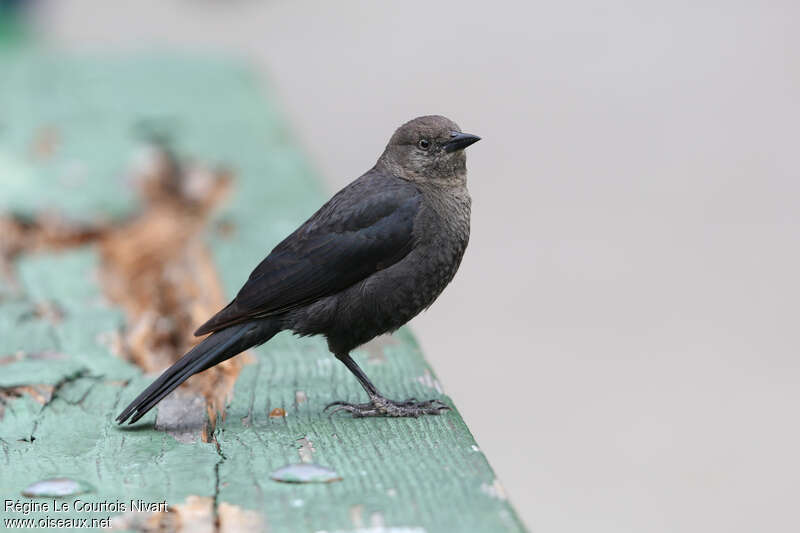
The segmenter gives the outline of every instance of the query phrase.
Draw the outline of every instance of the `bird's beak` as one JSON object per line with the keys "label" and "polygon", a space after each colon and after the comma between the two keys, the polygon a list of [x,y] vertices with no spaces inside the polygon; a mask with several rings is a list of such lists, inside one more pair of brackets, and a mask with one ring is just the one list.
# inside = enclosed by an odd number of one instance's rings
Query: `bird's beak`
{"label": "bird's beak", "polygon": [[449,141],[444,144],[444,150],[448,153],[463,149],[482,139],[478,136],[466,133],[454,132]]}

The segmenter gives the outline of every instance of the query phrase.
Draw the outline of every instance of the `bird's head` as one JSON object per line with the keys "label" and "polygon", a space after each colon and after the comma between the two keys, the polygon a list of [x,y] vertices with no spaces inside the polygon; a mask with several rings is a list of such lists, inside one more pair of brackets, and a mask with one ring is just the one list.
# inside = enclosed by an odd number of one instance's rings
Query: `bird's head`
{"label": "bird's head", "polygon": [[383,164],[398,177],[417,182],[445,182],[464,181],[466,174],[466,157],[463,149],[480,140],[478,136],[462,132],[457,124],[443,116],[432,115],[415,118],[399,127],[391,138],[378,164]]}

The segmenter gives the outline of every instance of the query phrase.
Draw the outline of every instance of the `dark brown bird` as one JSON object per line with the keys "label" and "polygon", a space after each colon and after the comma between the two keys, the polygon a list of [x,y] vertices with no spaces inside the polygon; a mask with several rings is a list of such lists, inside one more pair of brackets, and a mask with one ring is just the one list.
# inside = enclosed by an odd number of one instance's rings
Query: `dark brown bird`
{"label": "dark brown bird", "polygon": [[211,334],[162,374],[117,417],[118,422],[135,422],[186,379],[269,339],[283,329],[302,335],[325,334],[330,350],[356,376],[370,399],[366,404],[335,402],[336,410],[345,410],[356,416],[416,416],[439,413],[450,408],[438,401],[392,401],[381,394],[348,353],[377,336],[397,329],[433,303],[457,271],[469,239],[471,201],[467,190],[465,148],[481,138],[462,132],[456,124],[443,116],[424,116],[413,119],[397,129],[375,166],[336,194],[292,234],[275,247],[255,269],[232,302],[196,330],[195,335]]}

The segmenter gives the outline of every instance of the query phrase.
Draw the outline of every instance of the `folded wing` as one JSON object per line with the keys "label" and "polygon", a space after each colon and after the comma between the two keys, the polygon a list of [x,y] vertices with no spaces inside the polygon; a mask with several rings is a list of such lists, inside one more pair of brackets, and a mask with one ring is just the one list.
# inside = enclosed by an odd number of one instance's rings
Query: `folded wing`
{"label": "folded wing", "polygon": [[299,228],[276,247],[256,268],[232,302],[199,328],[194,334],[201,335],[255,318],[279,314],[340,291],[395,263],[407,255],[413,246],[413,224],[420,205],[419,191],[411,184],[394,178],[369,173],[357,180],[336,195]]}

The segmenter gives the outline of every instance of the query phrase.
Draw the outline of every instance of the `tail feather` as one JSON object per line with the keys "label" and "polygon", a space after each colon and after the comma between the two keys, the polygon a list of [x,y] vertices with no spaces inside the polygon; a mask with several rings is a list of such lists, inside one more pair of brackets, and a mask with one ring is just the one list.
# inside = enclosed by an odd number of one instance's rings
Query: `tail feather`
{"label": "tail feather", "polygon": [[250,322],[223,329],[206,338],[165,371],[124,409],[116,419],[119,423],[123,423],[132,416],[130,423],[136,422],[160,401],[188,378],[236,355],[250,347],[268,341],[279,329],[272,327],[264,328],[265,324]]}

